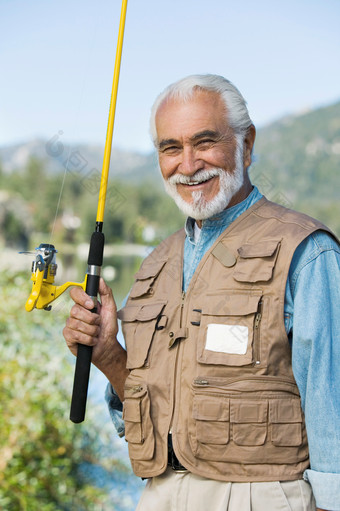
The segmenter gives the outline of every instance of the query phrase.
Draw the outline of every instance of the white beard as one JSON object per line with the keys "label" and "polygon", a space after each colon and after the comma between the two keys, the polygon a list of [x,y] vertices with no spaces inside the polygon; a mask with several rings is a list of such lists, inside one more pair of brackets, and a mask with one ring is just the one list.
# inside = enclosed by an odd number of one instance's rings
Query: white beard
{"label": "white beard", "polygon": [[[206,170],[199,170],[192,177],[181,174],[177,174],[164,181],[165,189],[169,196],[173,198],[179,209],[187,216],[189,216],[196,220],[203,220],[211,217],[226,209],[232,198],[240,189],[244,182],[243,155],[243,137],[236,136],[235,167],[234,171],[228,172],[219,168],[214,168]],[[205,199],[202,191],[192,191],[192,202],[188,202],[181,197],[177,190],[177,183],[187,184],[190,182],[203,182],[214,176],[219,176],[219,191],[210,201]]]}

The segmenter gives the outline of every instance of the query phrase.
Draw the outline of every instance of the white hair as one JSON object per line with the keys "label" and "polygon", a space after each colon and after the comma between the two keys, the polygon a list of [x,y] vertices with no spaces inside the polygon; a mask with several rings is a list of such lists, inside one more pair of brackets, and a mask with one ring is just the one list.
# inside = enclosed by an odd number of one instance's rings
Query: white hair
{"label": "white hair", "polygon": [[244,136],[246,132],[252,124],[246,104],[245,100],[237,88],[227,79],[218,75],[207,74],[203,75],[192,75],[184,78],[168,86],[156,99],[151,109],[150,126],[150,134],[155,145],[157,145],[157,135],[155,119],[158,109],[163,102],[168,99],[178,99],[182,101],[186,101],[190,99],[196,90],[205,90],[219,94],[223,101],[226,107],[229,125],[234,130],[235,134],[241,134]]}

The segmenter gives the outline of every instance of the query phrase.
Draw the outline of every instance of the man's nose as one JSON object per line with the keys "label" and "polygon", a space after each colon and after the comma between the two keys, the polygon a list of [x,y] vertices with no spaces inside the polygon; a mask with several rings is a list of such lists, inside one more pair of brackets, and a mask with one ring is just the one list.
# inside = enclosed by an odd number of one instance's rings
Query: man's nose
{"label": "man's nose", "polygon": [[178,170],[181,173],[187,175],[192,175],[204,167],[204,163],[201,159],[197,158],[196,153],[194,148],[190,146],[184,146],[181,156],[181,161]]}

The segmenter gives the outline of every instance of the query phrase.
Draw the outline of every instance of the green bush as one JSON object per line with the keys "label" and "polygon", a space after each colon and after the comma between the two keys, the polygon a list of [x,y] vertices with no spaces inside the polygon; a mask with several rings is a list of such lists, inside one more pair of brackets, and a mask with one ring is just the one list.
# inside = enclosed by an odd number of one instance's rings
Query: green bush
{"label": "green bush", "polygon": [[[27,314],[23,306],[28,296],[30,284],[27,275],[11,275],[0,273],[0,285],[3,291],[0,312],[1,362],[0,371],[0,509],[11,511],[101,510],[108,497],[108,489],[97,487],[91,483],[84,468],[90,465],[100,466],[105,471],[127,471],[124,465],[103,457],[103,442],[110,442],[103,437],[100,425],[92,416],[96,414],[92,404],[88,405],[86,422],[78,426],[69,421],[69,406],[73,375],[73,366],[61,333],[65,313],[59,305],[53,313],[37,310]],[[114,509],[112,504],[104,509]]]}

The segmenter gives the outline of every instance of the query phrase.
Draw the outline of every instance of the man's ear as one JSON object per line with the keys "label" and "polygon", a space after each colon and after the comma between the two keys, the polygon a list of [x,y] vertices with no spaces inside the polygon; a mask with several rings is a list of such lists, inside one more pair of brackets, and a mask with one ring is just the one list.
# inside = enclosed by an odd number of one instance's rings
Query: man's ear
{"label": "man's ear", "polygon": [[254,125],[252,124],[248,129],[245,136],[244,140],[243,155],[243,160],[244,168],[246,169],[251,165],[252,157],[252,152],[254,145],[256,134],[256,130]]}

